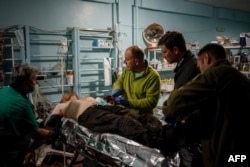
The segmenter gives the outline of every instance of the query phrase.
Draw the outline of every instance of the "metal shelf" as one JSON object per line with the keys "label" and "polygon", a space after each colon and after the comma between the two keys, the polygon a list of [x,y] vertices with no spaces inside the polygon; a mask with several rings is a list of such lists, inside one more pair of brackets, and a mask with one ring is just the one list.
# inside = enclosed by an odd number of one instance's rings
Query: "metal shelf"
{"label": "metal shelf", "polygon": [[250,49],[250,46],[242,46],[239,45],[235,46],[222,46],[226,49]]}
{"label": "metal shelf", "polygon": [[[72,46],[72,33],[68,30],[44,30],[29,26],[24,27],[26,31],[25,35],[26,39],[27,51],[27,62],[40,68],[40,72],[46,76],[45,82],[39,81],[42,95],[44,93],[45,98],[49,99],[54,98],[53,99],[61,99],[62,94],[69,89],[74,89],[74,85],[70,85],[66,84],[66,72],[69,70],[73,70],[74,67],[72,66],[74,58],[75,58],[72,54],[71,48]],[[62,63],[63,65],[63,69],[61,69]]]}
{"label": "metal shelf", "polygon": [[[114,30],[93,29],[74,28],[73,32],[74,36],[73,37],[75,46],[74,50],[76,55],[78,55],[75,66],[78,69],[75,74],[76,83],[80,83],[77,86],[79,96],[91,95],[94,94],[100,96],[104,95],[112,89],[112,85],[104,86],[106,84],[100,85],[102,87],[96,87],[96,85],[88,83],[101,82],[105,82],[105,79],[103,79],[105,73],[104,64],[101,64],[105,58],[110,58],[111,68],[107,69],[110,71],[111,81],[112,79],[112,74],[115,69],[116,68],[112,68],[115,63],[115,49],[113,45],[113,37],[110,33]],[[98,89],[98,91],[90,91],[94,89]]]}

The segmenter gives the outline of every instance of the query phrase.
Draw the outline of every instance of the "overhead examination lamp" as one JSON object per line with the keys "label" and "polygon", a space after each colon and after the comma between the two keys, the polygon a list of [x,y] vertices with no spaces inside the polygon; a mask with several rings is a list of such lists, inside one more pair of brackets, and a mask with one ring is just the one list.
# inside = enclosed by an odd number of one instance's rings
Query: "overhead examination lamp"
{"label": "overhead examination lamp", "polygon": [[154,23],[149,25],[144,29],[143,34],[143,38],[149,49],[150,48],[156,48],[158,47],[157,44],[160,39],[164,34],[165,32],[163,26],[159,25],[161,24]]}

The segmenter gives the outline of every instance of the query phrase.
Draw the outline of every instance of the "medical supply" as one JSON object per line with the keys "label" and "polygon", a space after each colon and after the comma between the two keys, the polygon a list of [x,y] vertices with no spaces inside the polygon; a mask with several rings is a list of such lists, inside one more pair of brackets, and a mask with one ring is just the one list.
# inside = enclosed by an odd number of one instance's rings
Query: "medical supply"
{"label": "medical supply", "polygon": [[73,71],[67,71],[66,76],[67,84],[72,85],[73,85],[74,75]]}

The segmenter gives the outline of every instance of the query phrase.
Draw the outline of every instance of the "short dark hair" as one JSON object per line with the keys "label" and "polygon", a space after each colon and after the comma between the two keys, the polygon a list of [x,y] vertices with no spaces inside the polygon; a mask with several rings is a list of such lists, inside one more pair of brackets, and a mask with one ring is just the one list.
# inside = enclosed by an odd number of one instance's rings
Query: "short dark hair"
{"label": "short dark hair", "polygon": [[208,44],[207,44],[199,50],[198,55],[198,57],[205,53],[207,53],[211,56],[218,60],[219,59],[226,59],[226,52],[223,46],[219,44],[214,43],[210,43]]}
{"label": "short dark hair", "polygon": [[133,57],[139,59],[140,60],[144,60],[144,53],[142,49],[138,46],[136,45],[135,45],[128,47],[127,50],[130,50]]}
{"label": "short dark hair", "polygon": [[11,75],[11,80],[10,85],[13,87],[20,87],[23,83],[31,80],[32,78],[33,77],[37,75],[38,74],[38,70],[34,67],[27,64],[20,64],[22,65],[17,65],[13,67]]}
{"label": "short dark hair", "polygon": [[186,43],[184,37],[181,32],[175,31],[167,31],[160,39],[158,42],[158,46],[160,46],[164,44],[168,49],[173,50],[174,47],[178,47],[181,51],[185,51],[187,50],[186,45]]}

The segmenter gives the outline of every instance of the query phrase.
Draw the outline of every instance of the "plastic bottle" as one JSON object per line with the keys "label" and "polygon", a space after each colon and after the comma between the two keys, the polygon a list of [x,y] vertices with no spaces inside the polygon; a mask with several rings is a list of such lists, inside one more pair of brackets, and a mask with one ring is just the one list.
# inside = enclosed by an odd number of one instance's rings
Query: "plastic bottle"
{"label": "plastic bottle", "polygon": [[73,78],[74,76],[73,71],[67,71],[66,74],[67,84],[72,85],[73,85]]}

